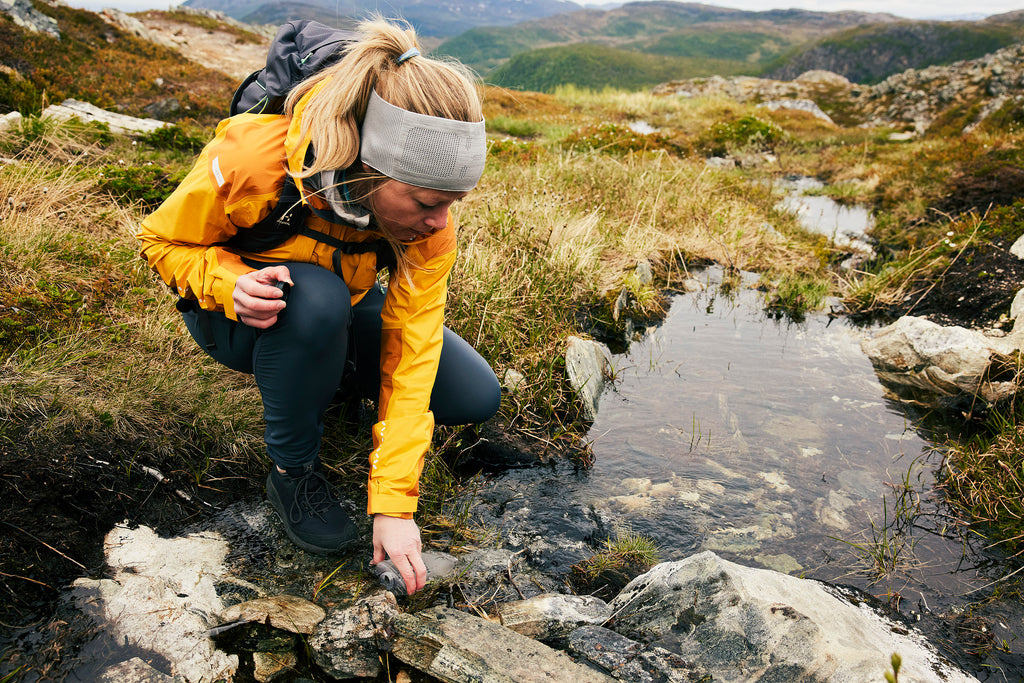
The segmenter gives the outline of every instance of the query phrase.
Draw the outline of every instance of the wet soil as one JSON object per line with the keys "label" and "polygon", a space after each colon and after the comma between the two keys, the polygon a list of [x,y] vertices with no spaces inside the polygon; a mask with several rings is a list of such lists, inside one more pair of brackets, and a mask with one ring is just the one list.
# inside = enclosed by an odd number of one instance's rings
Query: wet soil
{"label": "wet soil", "polygon": [[[923,317],[942,325],[957,325],[970,329],[990,329],[1000,327],[1000,316],[1008,316],[1011,304],[1018,290],[1024,287],[1024,261],[1009,253],[1010,244],[1003,242],[982,244],[963,252],[936,281],[922,284],[902,305],[894,308],[890,313],[894,315],[913,315]],[[1007,323],[1006,332],[1011,327]]]}
{"label": "wet soil", "polygon": [[216,464],[201,488],[190,473],[176,470],[170,460],[155,453],[147,444],[108,440],[95,436],[67,436],[59,440],[31,435],[12,420],[0,431],[0,646],[0,678],[23,665],[30,674],[22,680],[62,680],[75,661],[74,643],[80,642],[88,625],[61,611],[61,593],[76,578],[86,576],[100,577],[104,571],[102,539],[116,523],[145,524],[165,533],[178,530],[190,521],[243,495],[256,493],[257,482],[246,477],[227,461]]}

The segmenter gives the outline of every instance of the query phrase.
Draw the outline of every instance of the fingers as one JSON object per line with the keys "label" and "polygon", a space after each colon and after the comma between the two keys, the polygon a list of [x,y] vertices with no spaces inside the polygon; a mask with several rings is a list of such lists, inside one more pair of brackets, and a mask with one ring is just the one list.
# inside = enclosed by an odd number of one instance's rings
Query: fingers
{"label": "fingers", "polygon": [[280,299],[283,295],[280,289],[272,285],[276,282],[287,282],[293,285],[287,266],[272,266],[245,274],[238,278],[232,296],[236,317],[246,324],[259,329],[266,329],[275,323],[280,312],[287,304]]}
{"label": "fingers", "polygon": [[393,563],[405,582],[407,594],[411,595],[425,586],[426,582],[426,569],[421,557],[420,553],[417,551],[408,555],[390,556]]}
{"label": "fingers", "polygon": [[374,518],[373,544],[374,548],[374,563],[381,561],[386,553],[400,574],[406,586],[407,594],[411,595],[426,585],[426,569],[420,553],[421,545],[419,530],[414,520],[391,517],[378,513]]}

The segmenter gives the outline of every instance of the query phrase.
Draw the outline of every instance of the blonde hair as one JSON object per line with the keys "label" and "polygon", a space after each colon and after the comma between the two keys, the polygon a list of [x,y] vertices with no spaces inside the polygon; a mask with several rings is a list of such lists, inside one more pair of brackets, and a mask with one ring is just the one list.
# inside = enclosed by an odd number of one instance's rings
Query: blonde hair
{"label": "blonde hair", "polygon": [[[468,122],[477,122],[483,119],[482,107],[473,74],[458,62],[440,60],[417,55],[399,63],[399,57],[417,46],[415,31],[379,17],[359,23],[357,31],[363,37],[347,49],[342,59],[298,84],[289,94],[285,102],[285,115],[291,119],[300,100],[318,85],[324,85],[303,107],[300,134],[303,139],[310,138],[316,157],[295,176],[305,178],[326,170],[348,169],[359,159],[360,130],[372,91],[391,104],[416,113]],[[399,271],[419,268],[408,260],[401,242],[387,232],[383,231],[395,254]],[[351,174],[346,182],[352,182],[360,177],[381,180],[387,177],[377,173]]]}
{"label": "blonde hair", "polygon": [[323,82],[321,90],[307,102],[302,113],[301,135],[310,137],[316,158],[296,176],[307,177],[324,170],[348,168],[358,160],[360,140],[359,132],[372,90],[392,105],[417,113],[473,123],[483,119],[481,102],[471,72],[459,63],[443,61],[419,55],[398,63],[398,58],[417,45],[415,31],[377,17],[359,24],[357,30],[363,38],[350,46],[340,61],[305,80],[291,91],[285,102],[285,115],[293,117],[298,101],[311,90]]}

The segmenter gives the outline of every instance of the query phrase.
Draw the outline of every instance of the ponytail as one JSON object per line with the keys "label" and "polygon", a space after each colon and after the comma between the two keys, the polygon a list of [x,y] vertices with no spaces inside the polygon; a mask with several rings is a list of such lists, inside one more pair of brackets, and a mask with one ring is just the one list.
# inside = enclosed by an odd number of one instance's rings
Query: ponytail
{"label": "ponytail", "polygon": [[378,17],[362,23],[356,28],[363,38],[348,48],[344,57],[338,62],[307,79],[294,88],[285,101],[285,114],[294,117],[298,103],[318,85],[319,91],[305,103],[302,113],[301,136],[311,138],[316,158],[296,176],[307,177],[324,170],[349,168],[359,159],[360,129],[371,94],[374,90],[388,103],[415,113],[467,122],[482,121],[482,109],[473,76],[462,64],[425,57],[418,53],[415,32]]}

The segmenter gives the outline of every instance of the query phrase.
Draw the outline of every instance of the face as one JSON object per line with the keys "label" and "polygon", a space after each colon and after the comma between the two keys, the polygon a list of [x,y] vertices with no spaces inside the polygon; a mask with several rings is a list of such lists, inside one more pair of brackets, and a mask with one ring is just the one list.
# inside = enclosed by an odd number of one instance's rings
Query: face
{"label": "face", "polygon": [[463,198],[468,193],[436,190],[414,186],[396,180],[388,179],[377,185],[368,202],[378,224],[398,241],[411,241],[428,236],[444,228],[447,223],[448,210],[453,203]]}

